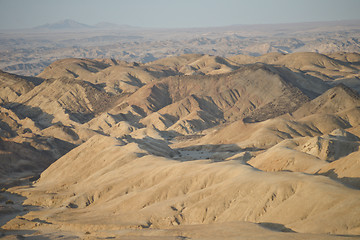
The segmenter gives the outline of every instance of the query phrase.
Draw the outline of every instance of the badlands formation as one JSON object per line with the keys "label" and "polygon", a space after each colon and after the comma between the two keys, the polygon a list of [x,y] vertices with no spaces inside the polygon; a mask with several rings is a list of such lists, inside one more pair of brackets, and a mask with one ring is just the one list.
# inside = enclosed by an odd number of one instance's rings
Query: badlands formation
{"label": "badlands formation", "polygon": [[65,59],[54,62],[36,77],[28,77],[0,72],[0,177],[0,213],[1,237],[12,239],[166,239],[360,239],[360,72],[360,54],[339,52],[325,55],[316,53],[271,53],[257,57],[241,55],[225,58],[207,55],[191,54],[165,58],[144,64],[107,59]]}
{"label": "badlands formation", "polygon": [[225,57],[242,54],[246,55],[257,56],[272,52],[288,53],[299,52],[317,52],[322,53],[345,52],[360,52],[360,20],[314,22],[279,24],[236,25],[219,27],[162,29],[137,27],[107,23],[102,23],[91,26],[68,19],[63,21],[48,24],[29,29],[14,30],[6,30],[0,29],[0,51],[1,55],[0,68],[5,71],[20,75],[34,76],[38,74],[46,67],[55,61],[69,57],[94,59],[99,58],[111,58],[133,62],[140,62],[145,63],[171,56],[179,56],[184,54],[195,53],[207,54]]}

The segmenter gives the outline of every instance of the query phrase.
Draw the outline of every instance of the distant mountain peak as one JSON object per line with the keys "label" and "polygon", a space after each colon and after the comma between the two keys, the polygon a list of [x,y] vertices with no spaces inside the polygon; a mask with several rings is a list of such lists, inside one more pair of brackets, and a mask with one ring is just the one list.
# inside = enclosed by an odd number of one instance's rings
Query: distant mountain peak
{"label": "distant mountain peak", "polygon": [[136,28],[136,27],[128,25],[121,25],[113,23],[107,22],[100,22],[94,25],[89,25],[81,23],[71,19],[66,19],[53,23],[49,23],[35,27],[32,29],[41,30],[50,30],[54,31],[59,30],[87,30],[108,29],[129,29]]}
{"label": "distant mountain peak", "polygon": [[91,29],[95,27],[88,25],[69,19],[65,19],[54,23],[50,23],[38,26],[39,27],[35,27],[35,29],[39,29],[56,30],[65,30],[84,29]]}

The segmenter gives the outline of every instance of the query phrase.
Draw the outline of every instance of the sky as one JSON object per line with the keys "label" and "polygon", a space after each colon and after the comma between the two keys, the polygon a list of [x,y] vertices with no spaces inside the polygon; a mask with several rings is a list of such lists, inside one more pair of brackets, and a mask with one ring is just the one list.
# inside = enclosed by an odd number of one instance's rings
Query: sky
{"label": "sky", "polygon": [[69,19],[91,25],[101,22],[106,22],[143,27],[162,28],[214,27],[241,24],[267,24],[322,21],[347,20],[360,19],[360,0],[0,0],[0,29],[16,29],[29,28],[49,23],[54,23],[62,20]]}

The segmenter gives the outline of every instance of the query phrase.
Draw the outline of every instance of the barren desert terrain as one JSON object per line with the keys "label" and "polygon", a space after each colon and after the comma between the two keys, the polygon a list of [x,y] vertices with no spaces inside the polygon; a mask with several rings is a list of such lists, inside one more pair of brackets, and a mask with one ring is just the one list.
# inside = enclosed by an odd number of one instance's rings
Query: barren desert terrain
{"label": "barren desert terrain", "polygon": [[148,28],[104,23],[93,25],[86,25],[70,19],[58,22],[39,26],[34,28],[13,30],[0,30],[0,69],[9,72],[22,75],[35,76],[54,61],[70,57],[95,59],[103,58],[145,63],[172,56],[179,56],[185,54],[207,54],[222,57],[235,56],[241,54],[253,56],[260,56],[267,53],[276,52],[282,53],[307,52],[329,53],[340,52],[360,52],[360,20],[322,22],[315,22],[276,24],[235,25],[222,27],[184,28],[175,29],[169,28]]}
{"label": "barren desert terrain", "polygon": [[310,52],[283,53],[273,52],[258,56],[236,55],[226,57],[195,53],[168,57],[142,63],[104,58],[66,58],[53,62],[36,76],[24,76],[0,71],[0,187],[0,236],[9,239],[268,239],[360,239],[360,53],[339,52],[323,54]]}

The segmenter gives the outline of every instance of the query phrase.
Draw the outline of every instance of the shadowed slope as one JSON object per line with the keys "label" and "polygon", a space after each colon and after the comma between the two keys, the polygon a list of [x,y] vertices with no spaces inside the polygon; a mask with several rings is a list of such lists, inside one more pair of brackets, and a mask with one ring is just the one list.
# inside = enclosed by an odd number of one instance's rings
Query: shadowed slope
{"label": "shadowed slope", "polygon": [[[179,162],[167,158],[154,156],[147,149],[135,143],[120,142],[112,138],[104,137],[93,137],[86,143],[61,158],[43,173],[33,192],[29,196],[26,190],[21,192],[29,198],[26,203],[45,204],[53,209],[47,213],[46,221],[66,226],[71,224],[83,230],[102,229],[103,224],[110,224],[109,219],[103,217],[110,214],[114,220],[111,224],[114,228],[135,227],[143,227],[162,228],[180,224],[191,224],[240,221],[280,223],[291,229],[300,232],[350,234],[359,234],[359,213],[357,209],[360,200],[358,191],[346,188],[339,184],[324,177],[290,173],[264,173],[235,161],[215,163],[205,160],[185,162]],[[10,228],[18,224],[24,224],[39,216],[34,212],[23,219],[16,219],[8,223],[4,228]],[[59,193],[51,200],[47,200],[51,195],[50,191]],[[295,207],[304,202],[308,203],[301,208]],[[338,225],[340,218],[343,225]],[[75,213],[77,218],[73,219]]]}
{"label": "shadowed slope", "polygon": [[[99,89],[95,86],[89,83],[72,79],[62,78],[63,79],[48,80],[27,93],[18,98],[16,103],[9,106],[24,117],[28,117],[36,120],[43,127],[49,127],[53,120],[62,122],[66,125],[70,120],[81,123],[86,122],[99,112],[105,110],[104,107],[111,103],[113,98]],[[46,118],[44,114],[50,115]]]}
{"label": "shadowed slope", "polygon": [[146,85],[124,100],[109,112],[115,116],[124,116],[128,119],[138,119],[145,118],[139,122],[148,126],[153,126],[162,130],[168,129],[181,133],[193,133],[219,124],[223,122],[246,118],[246,121],[261,121],[293,111],[309,99],[297,86],[301,86],[286,74],[282,74],[284,70],[261,64],[244,66],[230,73],[210,76],[179,76],[171,77],[155,82]]}
{"label": "shadowed slope", "polygon": [[16,100],[19,96],[28,92],[35,87],[35,84],[37,84],[42,81],[40,79],[33,78],[31,82],[32,78],[28,78],[8,73],[0,70],[0,103],[12,102]]}

